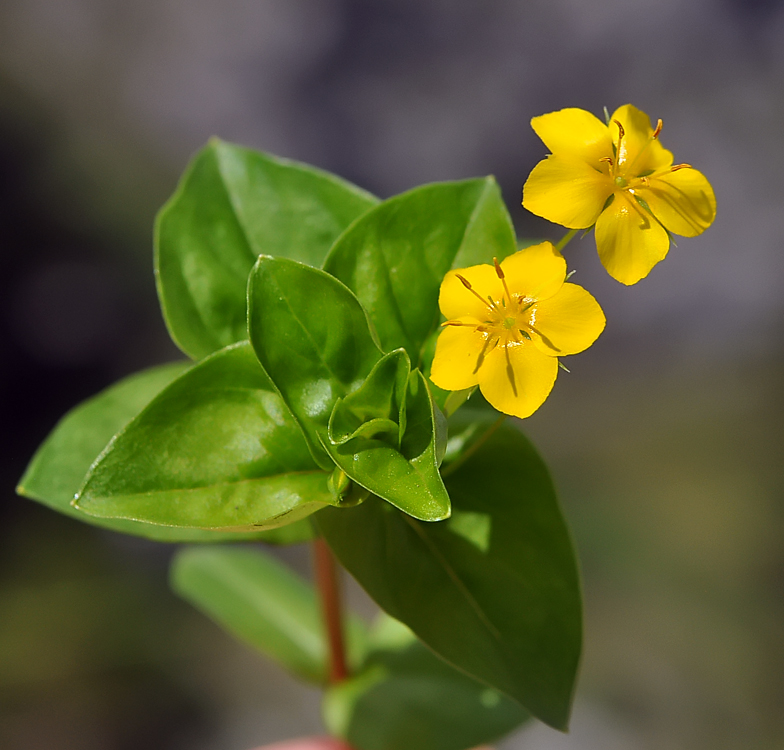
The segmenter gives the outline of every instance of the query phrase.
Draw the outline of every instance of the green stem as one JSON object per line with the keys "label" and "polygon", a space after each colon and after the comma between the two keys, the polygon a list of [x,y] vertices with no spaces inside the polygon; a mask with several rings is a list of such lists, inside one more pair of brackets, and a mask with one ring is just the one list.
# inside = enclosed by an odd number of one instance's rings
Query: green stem
{"label": "green stem", "polygon": [[343,681],[348,677],[348,670],[345,650],[340,589],[337,568],[333,555],[323,538],[319,536],[313,540],[313,550],[316,584],[320,596],[328,643],[330,660],[329,682],[333,684]]}
{"label": "green stem", "polygon": [[446,477],[453,473],[465,463],[494,433],[504,422],[507,415],[501,414],[498,418],[475,443],[468,448],[459,458],[445,468],[441,473],[442,477]]}
{"label": "green stem", "polygon": [[561,251],[579,231],[578,229],[572,229],[567,232],[555,246],[558,251]]}

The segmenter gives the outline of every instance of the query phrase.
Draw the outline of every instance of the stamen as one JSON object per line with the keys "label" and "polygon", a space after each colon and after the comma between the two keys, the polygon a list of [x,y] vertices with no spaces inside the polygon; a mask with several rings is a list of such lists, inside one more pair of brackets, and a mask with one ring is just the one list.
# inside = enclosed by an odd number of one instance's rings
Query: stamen
{"label": "stamen", "polygon": [[443,327],[447,326],[466,327],[474,327],[474,324],[470,323],[463,322],[455,320],[446,321],[440,325]]}
{"label": "stamen", "polygon": [[661,131],[663,126],[663,122],[662,119],[658,119],[657,125],[652,135],[652,139],[657,139]]}
{"label": "stamen", "polygon": [[497,275],[502,282],[505,292],[510,303],[512,302],[512,296],[509,290],[505,279],[505,275],[498,262],[496,257],[494,257],[493,261],[496,272]]}
{"label": "stamen", "polygon": [[599,158],[601,159],[598,161],[607,163],[611,166],[615,165],[614,164],[614,161],[612,157],[607,156]]}
{"label": "stamen", "polygon": [[[455,275],[467,289],[473,293],[483,304],[487,304],[486,300],[475,290],[473,288],[469,281],[459,274],[455,274]],[[497,308],[495,303],[489,296],[490,305],[493,309]]]}
{"label": "stamen", "polygon": [[617,125],[617,126],[619,130],[619,134],[618,145],[620,148],[620,143],[623,138],[625,135],[625,131],[620,121],[616,119],[612,121]]}
{"label": "stamen", "polygon": [[682,163],[682,164],[675,165],[671,167],[671,171],[676,171],[681,169],[692,168],[692,165],[686,163]]}

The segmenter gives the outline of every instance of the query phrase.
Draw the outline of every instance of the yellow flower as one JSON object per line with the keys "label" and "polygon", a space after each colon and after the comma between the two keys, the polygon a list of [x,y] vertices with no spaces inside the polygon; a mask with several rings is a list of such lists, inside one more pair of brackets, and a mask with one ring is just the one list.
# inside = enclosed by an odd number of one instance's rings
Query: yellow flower
{"label": "yellow flower", "polygon": [[702,233],[714,220],[716,208],[715,196],[708,180],[688,164],[673,165],[673,155],[659,143],[662,120],[654,130],[646,114],[628,104],[616,109],[607,126],[586,110],[570,108],[533,118],[530,125],[552,153],[533,169],[523,189],[523,206],[535,214],[572,229],[587,229],[594,225],[599,256],[610,275],[624,284],[633,284],[645,277],[668,252],[670,240],[668,232],[689,237]]}
{"label": "yellow flower", "polygon": [[605,327],[605,316],[595,299],[580,286],[566,282],[566,261],[550,242],[545,242],[517,252],[494,266],[484,264],[448,272],[440,288],[439,305],[447,320],[437,342],[431,373],[433,383],[446,390],[462,390],[478,385],[488,402],[501,412],[523,418],[531,415],[545,400],[552,388],[558,371],[558,356],[578,353],[591,345]]}

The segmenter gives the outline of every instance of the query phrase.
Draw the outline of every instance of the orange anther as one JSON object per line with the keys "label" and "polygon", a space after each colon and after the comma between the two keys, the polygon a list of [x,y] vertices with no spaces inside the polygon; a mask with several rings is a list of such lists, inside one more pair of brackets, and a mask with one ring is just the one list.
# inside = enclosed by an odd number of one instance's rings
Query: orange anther
{"label": "orange anther", "polygon": [[671,171],[676,171],[681,169],[692,168],[691,164],[683,163],[681,164],[675,165],[671,167]]}
{"label": "orange anther", "polygon": [[652,135],[653,140],[654,139],[658,138],[663,126],[663,121],[660,119],[658,119],[657,125]]}
{"label": "orange anther", "polygon": [[616,119],[612,121],[618,126],[619,132],[619,142],[625,135],[625,131],[620,121]]}

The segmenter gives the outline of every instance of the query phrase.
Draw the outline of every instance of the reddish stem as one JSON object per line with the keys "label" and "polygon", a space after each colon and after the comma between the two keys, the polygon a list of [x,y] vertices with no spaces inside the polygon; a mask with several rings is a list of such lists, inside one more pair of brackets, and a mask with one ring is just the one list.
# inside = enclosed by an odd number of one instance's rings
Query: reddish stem
{"label": "reddish stem", "polygon": [[329,680],[332,684],[345,680],[348,676],[345,652],[340,591],[337,569],[333,555],[323,538],[317,537],[313,542],[313,551],[316,583],[320,596],[328,640],[330,657],[330,667]]}

